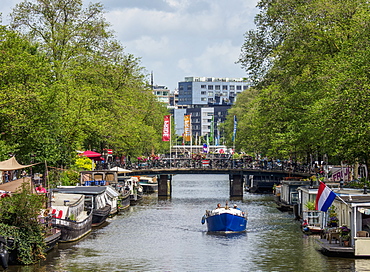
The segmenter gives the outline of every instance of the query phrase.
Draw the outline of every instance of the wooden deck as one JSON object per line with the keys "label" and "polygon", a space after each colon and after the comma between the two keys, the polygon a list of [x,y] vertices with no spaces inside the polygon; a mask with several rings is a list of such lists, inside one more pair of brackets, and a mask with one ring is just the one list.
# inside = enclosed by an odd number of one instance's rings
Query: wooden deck
{"label": "wooden deck", "polygon": [[327,256],[340,257],[354,257],[355,255],[355,251],[354,247],[350,246],[343,246],[341,242],[337,241],[332,241],[330,244],[327,239],[323,239],[319,238],[316,241],[321,248],[321,252],[325,255]]}

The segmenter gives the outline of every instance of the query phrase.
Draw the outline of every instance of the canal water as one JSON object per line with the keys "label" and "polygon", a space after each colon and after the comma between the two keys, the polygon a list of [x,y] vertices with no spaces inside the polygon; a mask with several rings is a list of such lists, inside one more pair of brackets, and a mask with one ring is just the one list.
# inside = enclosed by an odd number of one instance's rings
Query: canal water
{"label": "canal water", "polygon": [[[61,244],[47,255],[47,259],[39,264],[31,266],[12,266],[7,271],[55,271],[60,272],[71,271],[75,272],[88,271],[237,271],[370,271],[370,260],[364,259],[329,258],[321,254],[313,238],[302,234],[299,223],[295,221],[292,215],[278,211],[271,195],[266,195],[245,193],[243,199],[235,200],[229,198],[229,184],[227,175],[176,175],[172,182],[172,197],[168,199],[160,199],[155,195],[148,195],[138,204],[129,208],[121,214],[110,219],[107,225],[95,230],[85,238],[73,244]],[[217,235],[207,233],[206,226],[201,224],[201,219],[206,209],[214,209],[219,201],[224,204],[227,200],[230,205],[235,203],[243,210],[248,211],[248,224],[246,233]]]}

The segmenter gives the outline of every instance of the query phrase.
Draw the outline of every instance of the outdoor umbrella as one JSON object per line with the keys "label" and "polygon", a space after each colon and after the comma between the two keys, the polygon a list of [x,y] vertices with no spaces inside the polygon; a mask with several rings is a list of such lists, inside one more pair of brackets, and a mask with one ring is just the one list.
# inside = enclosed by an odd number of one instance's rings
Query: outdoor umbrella
{"label": "outdoor umbrella", "polygon": [[84,151],[84,152],[80,154],[84,156],[85,156],[89,158],[96,158],[101,156],[101,154],[93,151],[87,150],[88,151]]}

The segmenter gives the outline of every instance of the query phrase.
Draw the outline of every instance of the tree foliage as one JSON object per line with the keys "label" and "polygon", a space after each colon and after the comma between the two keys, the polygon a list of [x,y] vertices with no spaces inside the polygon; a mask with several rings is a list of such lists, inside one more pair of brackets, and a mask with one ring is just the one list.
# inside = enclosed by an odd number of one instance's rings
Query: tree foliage
{"label": "tree foliage", "polygon": [[327,153],[332,159],[354,161],[358,159],[367,163],[370,139],[369,115],[366,109],[369,98],[369,21],[369,3],[364,0],[341,0],[337,1],[331,0],[296,1],[288,0],[261,0],[257,6],[262,10],[256,17],[257,28],[246,33],[239,62],[247,71],[255,83],[255,93],[252,97],[252,101],[245,101],[239,98],[233,111],[237,113],[244,134],[239,133],[239,148],[281,158],[296,158],[302,160],[308,159],[310,155],[317,158]]}
{"label": "tree foliage", "polygon": [[108,147],[112,149],[119,155],[139,155],[157,150],[159,153],[164,147],[160,137],[163,116],[167,113],[166,108],[156,100],[147,82],[144,68],[140,66],[140,59],[124,52],[123,48],[115,39],[104,16],[103,6],[99,3],[89,5],[83,9],[82,1],[56,0],[36,0],[20,2],[11,14],[11,23],[9,27],[1,27],[0,51],[2,55],[0,62],[0,144],[3,158],[11,151],[22,161],[29,163],[31,153],[37,161],[47,161],[49,166],[68,166],[73,165],[77,149],[92,149],[101,150]]}

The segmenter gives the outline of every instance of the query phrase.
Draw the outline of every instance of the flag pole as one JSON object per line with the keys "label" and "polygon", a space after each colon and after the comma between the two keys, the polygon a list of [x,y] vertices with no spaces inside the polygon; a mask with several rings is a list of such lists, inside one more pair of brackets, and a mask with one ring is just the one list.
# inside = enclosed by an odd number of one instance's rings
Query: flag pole
{"label": "flag pole", "polygon": [[336,197],[345,204],[345,205],[350,206],[350,204],[344,201],[340,196],[336,194]]}

